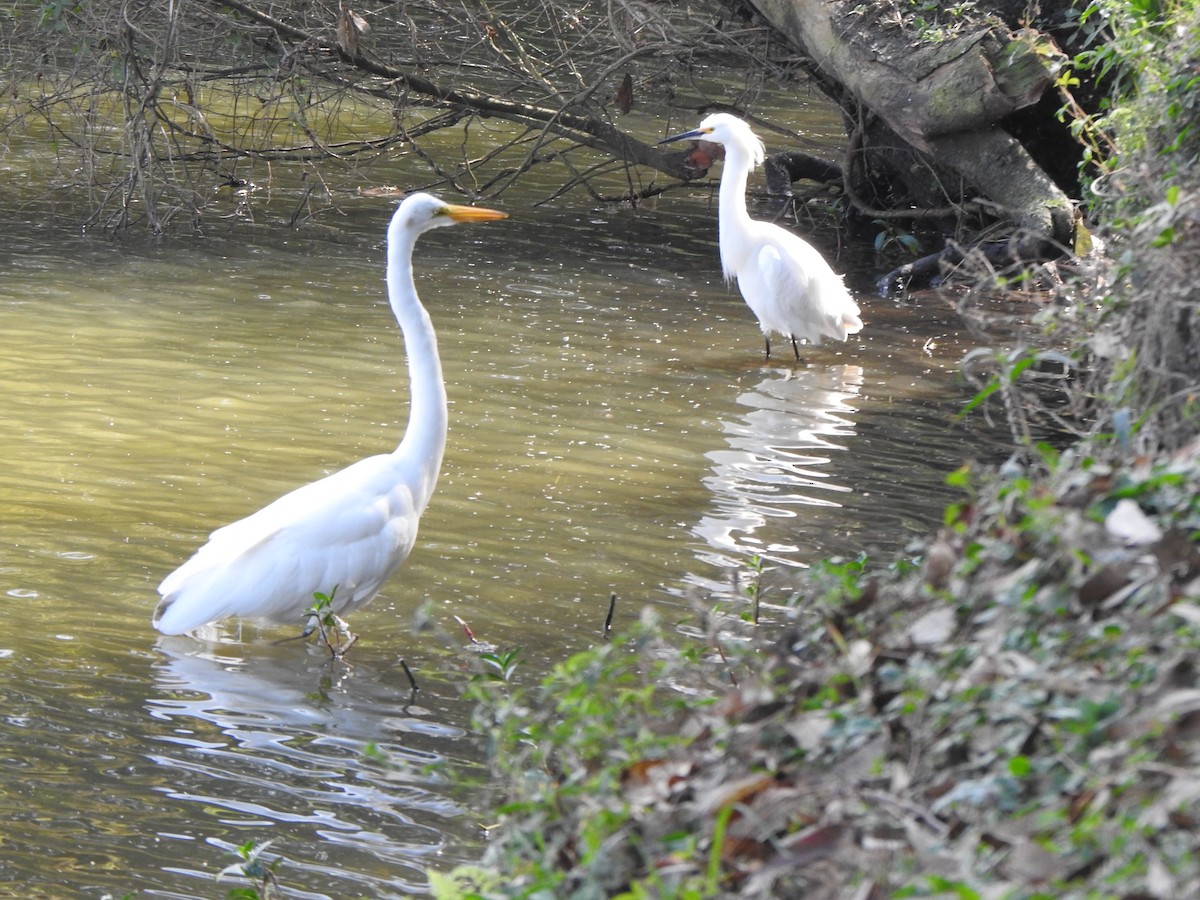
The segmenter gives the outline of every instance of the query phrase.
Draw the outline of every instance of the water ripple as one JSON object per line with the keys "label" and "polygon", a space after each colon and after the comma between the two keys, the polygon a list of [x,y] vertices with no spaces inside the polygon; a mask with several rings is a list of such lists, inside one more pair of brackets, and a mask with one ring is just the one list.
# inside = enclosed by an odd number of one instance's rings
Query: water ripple
{"label": "water ripple", "polygon": [[[331,674],[328,658],[310,655],[295,645],[198,644],[188,639],[162,638],[157,645],[162,657],[155,674],[162,695],[147,700],[148,712],[165,729],[156,736],[160,749],[147,757],[163,770],[175,773],[171,784],[157,788],[166,798],[186,811],[181,818],[193,823],[189,834],[159,832],[163,841],[193,839],[211,830],[276,840],[271,849],[283,855],[285,870],[308,887],[324,884],[329,896],[393,896],[424,889],[427,862],[446,848],[446,822],[462,817],[464,810],[444,793],[426,767],[448,760],[443,747],[466,736],[462,729],[433,721],[430,711],[414,704],[412,692],[391,673],[361,665]],[[340,849],[337,868],[325,862],[331,843]]]}
{"label": "water ripple", "polygon": [[800,542],[762,542],[755,533],[773,519],[797,518],[807,511],[806,520],[795,523],[790,531],[799,538],[821,528],[826,519],[812,511],[841,508],[836,496],[853,490],[845,481],[850,475],[838,467],[845,459],[847,440],[854,435],[852,399],[858,394],[864,380],[861,367],[836,365],[773,373],[737,398],[738,407],[748,410],[721,423],[728,447],[707,453],[713,472],[703,480],[712,493],[714,510],[702,518],[692,531],[716,551],[702,554],[708,561],[727,566],[742,565],[753,554],[790,566],[805,565]]}

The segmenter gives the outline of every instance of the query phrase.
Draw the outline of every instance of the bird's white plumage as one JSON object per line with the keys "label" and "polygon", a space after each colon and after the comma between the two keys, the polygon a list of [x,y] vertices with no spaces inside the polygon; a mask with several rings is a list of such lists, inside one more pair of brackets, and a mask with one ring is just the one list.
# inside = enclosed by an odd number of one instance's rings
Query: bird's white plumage
{"label": "bird's white plumage", "polygon": [[233,615],[272,622],[300,622],[317,592],[335,595],[331,611],[342,617],[367,603],[408,555],[415,543],[419,519],[434,490],[446,441],[447,405],[434,331],[412,283],[411,257],[416,238],[426,230],[458,221],[480,221],[505,217],[494,211],[447,204],[429,195],[413,194],[399,206],[389,226],[387,277],[389,300],[405,338],[408,355],[412,404],[404,438],[394,452],[365,458],[325,478],[292,491],[252,515],[214,531],[206,544],[159,585],[161,600],[154,613],[154,626],[166,634],[182,634]]}
{"label": "bird's white plumage", "polygon": [[725,155],[719,198],[719,246],[725,280],[736,281],[744,300],[756,316],[767,342],[772,332],[818,345],[825,336],[843,341],[863,328],[859,307],[843,283],[817,250],[792,232],[772,223],[752,219],[747,212],[745,196],[749,173],[766,158],[763,144],[744,121],[728,113],[716,113],[705,118],[695,130],[668,138],[664,142],[693,138],[723,144]]}

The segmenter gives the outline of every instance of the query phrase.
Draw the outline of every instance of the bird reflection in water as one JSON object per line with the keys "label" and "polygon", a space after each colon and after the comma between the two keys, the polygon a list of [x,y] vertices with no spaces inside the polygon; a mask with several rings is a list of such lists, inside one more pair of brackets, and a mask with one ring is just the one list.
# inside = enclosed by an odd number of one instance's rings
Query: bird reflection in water
{"label": "bird reflection in water", "polygon": [[715,510],[702,518],[692,531],[710,548],[700,553],[701,560],[725,568],[742,566],[752,555],[795,567],[811,562],[811,554],[802,543],[808,535],[812,544],[821,544],[829,519],[821,511],[841,508],[837,498],[853,490],[846,477],[838,478],[838,456],[846,450],[846,439],[854,435],[854,407],[849,404],[860,393],[864,375],[860,366],[838,365],[774,372],[736,399],[747,412],[721,422],[728,447],[706,453],[714,468],[704,482],[712,494]]}

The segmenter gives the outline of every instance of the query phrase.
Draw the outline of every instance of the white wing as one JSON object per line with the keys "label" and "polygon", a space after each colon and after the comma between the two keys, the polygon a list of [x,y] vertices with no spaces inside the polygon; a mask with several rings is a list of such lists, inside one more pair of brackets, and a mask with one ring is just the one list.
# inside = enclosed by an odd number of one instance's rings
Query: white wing
{"label": "white wing", "polygon": [[397,460],[388,454],[366,458],[322,480],[298,488],[250,516],[212,532],[208,543],[160,584],[162,599],[155,616],[155,626],[165,633],[183,633],[228,616],[299,622],[297,612],[311,605],[314,592],[335,593],[333,611],[342,615],[370,600],[410,551],[416,539],[419,513],[405,479],[397,471]]}
{"label": "white wing", "polygon": [[765,331],[771,330],[819,345],[823,336],[845,340],[848,334],[861,330],[860,309],[845,287],[841,277],[830,268],[818,251],[794,234],[769,223],[754,223],[761,226],[756,237],[760,245],[749,269],[759,298],[756,304],[746,292],[748,286],[739,274],[747,302],[756,313]]}

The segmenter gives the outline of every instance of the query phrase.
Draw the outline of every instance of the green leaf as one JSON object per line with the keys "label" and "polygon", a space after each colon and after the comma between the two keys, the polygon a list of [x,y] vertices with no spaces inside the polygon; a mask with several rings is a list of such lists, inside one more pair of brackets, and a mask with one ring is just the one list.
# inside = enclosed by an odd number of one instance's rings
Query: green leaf
{"label": "green leaf", "polygon": [[966,403],[958,415],[961,416],[971,411],[981,405],[989,397],[994,393],[999,390],[1000,386],[999,381],[993,381]]}
{"label": "green leaf", "polygon": [[1175,240],[1175,230],[1171,225],[1161,230],[1150,245],[1155,248],[1161,248],[1171,245]]}
{"label": "green leaf", "polygon": [[965,465],[949,473],[945,477],[945,482],[948,486],[953,487],[961,488],[965,490],[969,489],[971,480],[971,470],[969,466]]}

